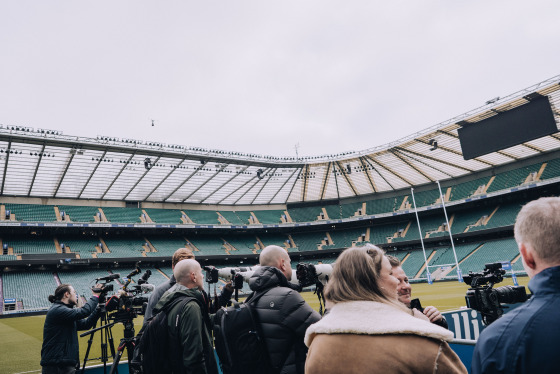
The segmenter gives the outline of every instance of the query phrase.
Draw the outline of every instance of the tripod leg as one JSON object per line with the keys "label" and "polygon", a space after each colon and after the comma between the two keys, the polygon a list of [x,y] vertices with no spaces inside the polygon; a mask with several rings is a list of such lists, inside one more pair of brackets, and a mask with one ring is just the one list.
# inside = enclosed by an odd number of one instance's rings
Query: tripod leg
{"label": "tripod leg", "polygon": [[112,331],[110,328],[107,332],[108,339],[108,343],[111,353],[111,357],[115,357],[115,352],[114,341]]}
{"label": "tripod leg", "polygon": [[[88,358],[92,343],[94,338],[95,333],[94,331],[91,335],[90,333],[90,338],[88,339],[86,352],[85,354],[82,368],[80,372],[82,374],[85,372],[85,368]],[[97,327],[97,323],[94,327],[95,328]]]}
{"label": "tripod leg", "polygon": [[118,374],[118,367],[120,360],[121,357],[124,351],[124,346],[122,350],[121,347],[119,347],[117,353],[114,358],[113,363],[111,367],[110,374]]}
{"label": "tripod leg", "polygon": [[134,372],[131,365],[131,362],[133,358],[135,345],[134,344],[132,341],[128,341],[126,344],[127,353],[129,372],[129,374],[133,374]]}

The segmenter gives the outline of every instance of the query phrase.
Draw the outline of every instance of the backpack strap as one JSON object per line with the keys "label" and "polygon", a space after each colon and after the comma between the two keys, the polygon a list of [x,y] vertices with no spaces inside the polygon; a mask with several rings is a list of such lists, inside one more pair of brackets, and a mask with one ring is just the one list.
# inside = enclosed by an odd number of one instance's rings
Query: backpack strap
{"label": "backpack strap", "polygon": [[[252,307],[250,307],[251,313],[253,317],[255,322],[255,326],[257,327],[259,335],[263,337],[263,344],[268,354],[268,349],[265,341],[260,322],[258,319],[258,313],[255,312]],[[255,291],[246,299],[245,303],[256,303],[263,296],[273,288],[270,288],[259,293]],[[270,361],[270,356],[268,355],[269,359],[269,365],[272,370],[274,370],[274,373],[280,373],[290,355],[291,350],[287,352],[287,356],[282,359],[279,368],[273,367]],[[289,343],[290,346],[294,346],[296,339],[295,333],[294,335],[293,333]],[[294,350],[296,363],[298,359],[298,350]]]}
{"label": "backpack strap", "polygon": [[[251,304],[256,306],[256,302],[271,289],[268,289],[259,293],[255,291],[248,297],[244,303],[249,310],[251,317],[253,320],[253,325],[256,327],[258,335],[262,338],[262,344],[266,352],[267,362],[268,360],[268,366],[275,374],[279,374],[284,364],[284,359],[279,368],[274,367],[271,362],[270,358],[270,354],[266,343],[266,339],[263,332],[257,313]],[[239,306],[234,304],[236,303],[233,304],[237,307]]]}
{"label": "backpack strap", "polygon": [[175,315],[175,320],[177,321],[184,308],[190,301],[194,301],[198,303],[202,312],[202,307],[201,303],[196,297],[190,296],[180,296],[182,297],[178,297],[168,304],[165,308],[166,312],[171,311],[176,305],[180,304],[180,306],[177,310],[177,312]]}
{"label": "backpack strap", "polygon": [[199,304],[202,311],[202,306],[200,300],[196,299],[196,297],[184,295],[176,298],[166,305],[165,311],[168,319],[170,315],[169,313],[175,306],[179,305],[176,312],[173,317],[173,319],[175,326],[167,331],[171,337],[171,341],[169,353],[170,361],[173,372],[182,373],[183,369],[181,357],[182,357],[182,345],[176,328],[184,308],[189,302],[194,301]]}

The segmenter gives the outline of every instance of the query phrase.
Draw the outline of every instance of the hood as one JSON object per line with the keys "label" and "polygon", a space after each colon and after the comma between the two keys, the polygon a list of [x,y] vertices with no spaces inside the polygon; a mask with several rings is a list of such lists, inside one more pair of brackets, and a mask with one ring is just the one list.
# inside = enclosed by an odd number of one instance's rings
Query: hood
{"label": "hood", "polygon": [[256,269],[252,275],[249,280],[249,286],[252,291],[258,291],[265,290],[270,288],[279,286],[293,288],[290,283],[282,272],[278,269],[274,267],[266,266],[261,266]]}
{"label": "hood", "polygon": [[322,319],[308,328],[305,335],[305,344],[309,347],[316,334],[359,334],[364,335],[405,334],[418,335],[440,340],[450,341],[454,336],[451,331],[415,317],[390,305],[372,301],[351,301],[336,304],[331,308],[329,314],[325,315]]}
{"label": "hood", "polygon": [[154,315],[158,313],[163,309],[175,299],[183,295],[187,296],[191,296],[201,300],[202,296],[201,292],[197,289],[187,289],[183,287],[179,289],[174,286],[164,293],[156,305],[153,310]]}

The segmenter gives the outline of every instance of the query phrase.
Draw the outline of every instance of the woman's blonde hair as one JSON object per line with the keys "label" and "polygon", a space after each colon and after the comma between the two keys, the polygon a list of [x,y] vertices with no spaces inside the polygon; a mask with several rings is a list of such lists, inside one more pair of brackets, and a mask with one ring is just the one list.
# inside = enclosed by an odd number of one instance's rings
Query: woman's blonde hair
{"label": "woman's blonde hair", "polygon": [[404,311],[410,312],[404,305],[396,300],[391,300],[384,295],[378,283],[381,271],[382,261],[384,253],[381,249],[373,245],[369,244],[361,247],[352,247],[344,250],[338,258],[332,272],[331,278],[327,284],[325,291],[325,298],[334,303],[353,301],[374,301],[381,302],[392,305]]}

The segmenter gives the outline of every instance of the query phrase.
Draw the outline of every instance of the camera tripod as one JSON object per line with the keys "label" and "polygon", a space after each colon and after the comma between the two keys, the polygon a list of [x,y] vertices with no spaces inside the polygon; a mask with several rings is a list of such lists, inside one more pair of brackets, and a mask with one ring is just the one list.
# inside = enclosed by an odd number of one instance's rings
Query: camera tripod
{"label": "camera tripod", "polygon": [[99,358],[103,364],[104,369],[104,373],[106,373],[106,368],[109,357],[108,352],[109,347],[111,352],[111,357],[115,357],[115,351],[112,331],[111,328],[116,322],[109,323],[104,302],[101,302],[99,308],[101,315],[101,326],[100,326],[79,335],[82,337],[89,335],[88,344],[84,359],[82,368],[80,372],[84,373],[86,364],[94,338],[95,332],[100,331],[101,351],[101,356]]}
{"label": "camera tripod", "polygon": [[134,326],[132,320],[125,321],[121,321],[124,325],[124,337],[120,341],[119,345],[117,349],[117,355],[115,355],[112,366],[111,367],[110,374],[118,373],[118,368],[119,362],[126,348],[127,353],[128,365],[129,369],[129,373],[133,373],[133,370],[131,366],[131,361],[133,357],[134,348],[135,346],[134,342],[135,334]]}

